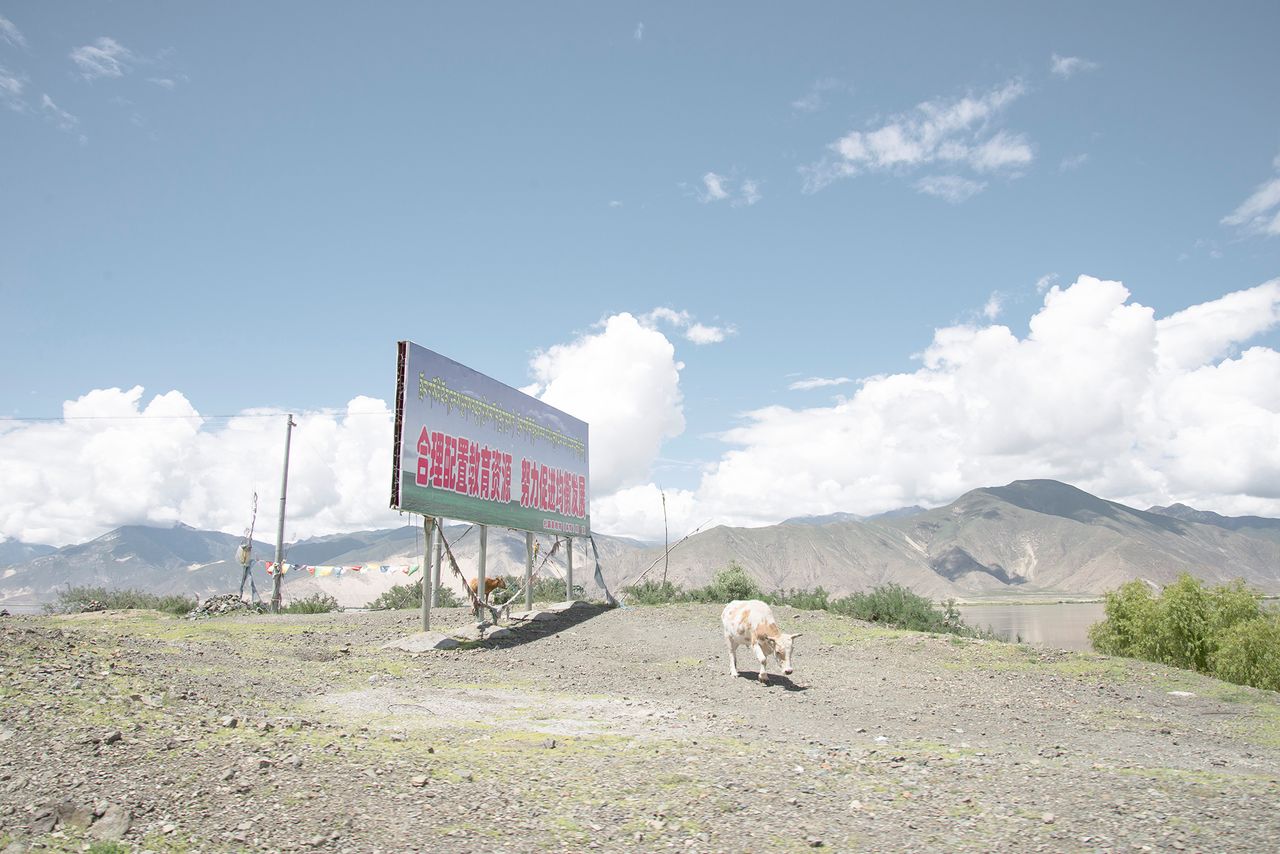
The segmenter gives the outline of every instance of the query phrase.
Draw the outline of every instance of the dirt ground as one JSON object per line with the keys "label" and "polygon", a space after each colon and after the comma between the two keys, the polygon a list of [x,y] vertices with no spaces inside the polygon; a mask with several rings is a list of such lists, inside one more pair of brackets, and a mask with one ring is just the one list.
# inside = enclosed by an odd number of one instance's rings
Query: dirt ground
{"label": "dirt ground", "polygon": [[[1280,696],[1140,662],[882,629],[831,615],[776,609],[784,630],[798,633],[795,674],[759,685],[749,652],[740,649],[740,677],[729,676],[716,607],[691,605],[574,612],[517,632],[513,639],[415,655],[379,648],[419,627],[413,611],[186,621],[147,612],[0,618],[0,850],[136,851],[782,851],[816,848],[856,851],[1280,851]],[[435,625],[462,626],[468,614],[436,611]]]}

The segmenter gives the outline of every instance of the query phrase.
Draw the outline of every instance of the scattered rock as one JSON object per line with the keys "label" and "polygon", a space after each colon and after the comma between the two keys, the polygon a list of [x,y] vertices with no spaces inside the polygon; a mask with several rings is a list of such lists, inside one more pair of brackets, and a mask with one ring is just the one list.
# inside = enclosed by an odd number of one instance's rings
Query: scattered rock
{"label": "scattered rock", "polygon": [[195,619],[246,613],[265,613],[267,609],[263,604],[252,604],[241,599],[239,595],[231,593],[213,596],[200,603],[187,614],[187,619]]}
{"label": "scattered rock", "polygon": [[112,730],[105,734],[102,739],[102,744],[110,745],[120,741],[122,738],[122,733],[118,730]]}
{"label": "scattered rock", "polygon": [[222,728],[237,728],[239,722],[237,717],[228,715],[221,718],[219,723]]}
{"label": "scattered rock", "polygon": [[393,649],[416,653],[434,650],[446,650],[458,648],[461,644],[453,638],[442,633],[434,631],[430,632],[420,632],[383,644],[379,649]]}
{"label": "scattered rock", "polygon": [[1045,824],[1054,824],[1056,820],[1056,816],[1051,812],[1045,812],[1041,817],[1042,822]]}
{"label": "scattered rock", "polygon": [[1195,693],[1186,691],[1172,690],[1167,692],[1168,696],[1180,698],[1193,698],[1197,696]]}
{"label": "scattered rock", "polygon": [[132,818],[131,814],[121,806],[114,804],[107,807],[100,819],[93,823],[89,830],[90,835],[98,839],[106,841],[113,841],[121,839],[127,832],[131,824]]}
{"label": "scattered rock", "polygon": [[547,749],[553,749],[557,747],[557,741],[553,738],[546,738],[541,743],[541,747]]}
{"label": "scattered rock", "polygon": [[427,775],[416,775],[411,778],[411,784],[416,787],[422,787],[426,785],[429,779]]}

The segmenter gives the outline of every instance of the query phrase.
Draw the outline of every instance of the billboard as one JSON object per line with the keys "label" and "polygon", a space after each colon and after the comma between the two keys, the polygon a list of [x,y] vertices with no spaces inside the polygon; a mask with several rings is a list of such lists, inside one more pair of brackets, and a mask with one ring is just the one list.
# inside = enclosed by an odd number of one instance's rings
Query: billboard
{"label": "billboard", "polygon": [[391,508],[515,529],[575,536],[589,534],[588,425],[513,388],[414,343],[400,341]]}

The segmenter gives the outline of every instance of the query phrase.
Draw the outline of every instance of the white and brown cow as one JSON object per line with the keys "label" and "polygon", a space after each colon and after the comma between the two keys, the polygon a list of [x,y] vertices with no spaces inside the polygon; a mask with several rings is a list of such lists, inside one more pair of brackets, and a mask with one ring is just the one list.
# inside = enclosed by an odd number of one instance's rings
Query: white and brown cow
{"label": "white and brown cow", "polygon": [[759,682],[767,684],[768,678],[766,670],[768,657],[773,654],[785,676],[793,673],[793,642],[800,634],[788,634],[781,631],[768,605],[760,600],[732,601],[723,610],[722,621],[729,658],[729,673],[737,677],[736,650],[739,645],[749,646],[754,652],[759,664]]}

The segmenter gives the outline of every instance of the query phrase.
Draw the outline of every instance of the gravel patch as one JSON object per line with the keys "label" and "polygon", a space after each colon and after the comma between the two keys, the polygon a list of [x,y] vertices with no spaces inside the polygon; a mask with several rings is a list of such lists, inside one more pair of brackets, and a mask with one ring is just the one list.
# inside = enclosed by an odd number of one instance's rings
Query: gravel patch
{"label": "gravel patch", "polygon": [[[515,625],[510,636],[417,653],[380,648],[419,629],[415,612],[229,617],[195,622],[142,612],[8,618],[0,628],[0,850],[13,845],[73,851],[107,838],[149,851],[635,851],[922,850],[987,851],[1275,850],[1280,827],[1280,703],[1276,695],[1138,661],[885,630],[826,614],[776,609],[784,630],[799,633],[794,676],[757,684],[754,661],[740,655],[740,678],[730,678],[715,606],[567,610],[556,620]],[[464,610],[433,611],[433,626],[450,633],[469,622]]]}

